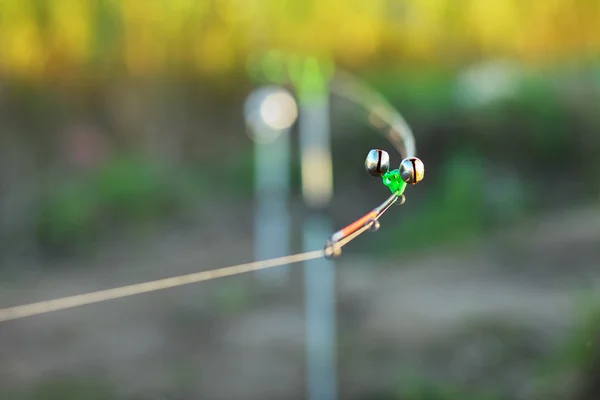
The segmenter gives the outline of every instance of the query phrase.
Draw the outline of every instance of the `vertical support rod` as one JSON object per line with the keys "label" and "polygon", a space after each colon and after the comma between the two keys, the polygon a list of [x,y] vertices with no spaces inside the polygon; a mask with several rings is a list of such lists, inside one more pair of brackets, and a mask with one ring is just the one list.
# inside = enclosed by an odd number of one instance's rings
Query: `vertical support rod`
{"label": "vertical support rod", "polygon": [[[304,265],[306,291],[305,296],[307,371],[307,400],[333,400],[337,399],[336,354],[336,320],[335,269],[334,262],[324,259],[309,261]],[[315,214],[309,218],[304,227],[304,251],[322,246],[323,238],[330,234],[333,226],[329,220],[321,215]]]}
{"label": "vertical support rod", "polygon": [[[291,253],[290,242],[290,218],[288,205],[290,186],[290,129],[284,129],[273,142],[267,143],[255,142],[254,152],[255,166],[255,192],[256,204],[254,229],[255,233],[255,258],[260,260],[284,256]],[[278,268],[268,269],[256,272],[258,277],[265,284],[278,286],[285,284],[289,278],[290,270],[289,265]]]}
{"label": "vertical support rod", "polygon": [[[329,203],[333,193],[332,160],[330,145],[329,112],[329,93],[326,83],[317,86],[318,90],[314,90],[314,85],[304,92],[300,86],[300,115],[299,125],[303,199],[312,211],[304,226],[303,245],[305,251],[320,247],[332,230],[332,222],[321,212]],[[307,369],[307,400],[335,400],[337,396],[336,350],[335,271],[333,262],[323,259],[304,262],[305,284],[305,297]],[[308,72],[313,84],[315,79],[325,81],[323,75],[314,70]]]}

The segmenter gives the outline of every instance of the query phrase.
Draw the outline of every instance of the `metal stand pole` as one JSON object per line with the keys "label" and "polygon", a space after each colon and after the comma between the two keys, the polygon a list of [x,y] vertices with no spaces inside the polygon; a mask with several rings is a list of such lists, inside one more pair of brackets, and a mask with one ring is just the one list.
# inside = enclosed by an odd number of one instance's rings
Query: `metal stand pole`
{"label": "metal stand pole", "polygon": [[[284,256],[291,253],[290,242],[290,218],[287,204],[289,199],[290,147],[290,138],[289,129],[284,129],[274,142],[264,144],[256,143],[254,151],[255,157],[255,197],[256,201],[255,224],[255,256],[257,260],[261,260]],[[282,285],[286,283],[290,274],[290,266],[285,266],[256,272],[259,279],[269,285]]]}
{"label": "metal stand pole", "polygon": [[[300,97],[300,141],[302,176],[302,191],[305,202],[313,211],[304,226],[304,250],[319,248],[332,230],[332,222],[320,212],[331,200],[333,189],[332,165],[331,160],[329,118],[329,94],[326,90],[320,93],[312,93]],[[335,400],[337,396],[336,349],[335,274],[334,263],[324,259],[305,262],[305,284],[306,340],[307,352],[307,399],[312,400]]]}

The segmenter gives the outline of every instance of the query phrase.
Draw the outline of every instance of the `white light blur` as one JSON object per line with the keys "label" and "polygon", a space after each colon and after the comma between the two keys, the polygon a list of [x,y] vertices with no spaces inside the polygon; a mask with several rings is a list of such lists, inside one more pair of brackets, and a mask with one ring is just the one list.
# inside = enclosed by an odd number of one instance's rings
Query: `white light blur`
{"label": "white light blur", "polygon": [[303,193],[305,201],[309,206],[317,208],[323,207],[329,203],[333,195],[333,169],[331,155],[328,151],[317,148],[310,148],[303,153],[301,159],[301,168]]}
{"label": "white light blur", "polygon": [[458,79],[457,93],[460,104],[467,108],[476,108],[485,106],[494,102],[514,97],[518,92],[520,85],[522,76],[521,71],[518,66],[511,62],[499,60],[501,61],[488,61],[484,63],[474,65],[466,70]]}
{"label": "white light blur", "polygon": [[281,130],[286,129],[292,126],[296,120],[298,115],[298,109],[295,99],[288,93],[284,91],[279,91],[267,95],[260,107],[260,114],[265,124],[271,128]]}

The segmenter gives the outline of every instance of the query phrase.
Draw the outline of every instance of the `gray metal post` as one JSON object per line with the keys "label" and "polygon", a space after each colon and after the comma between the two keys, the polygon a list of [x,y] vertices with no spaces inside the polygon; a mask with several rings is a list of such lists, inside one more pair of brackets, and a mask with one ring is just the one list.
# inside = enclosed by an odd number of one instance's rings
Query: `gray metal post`
{"label": "gray metal post", "polygon": [[[299,123],[302,177],[302,190],[304,201],[313,211],[305,223],[303,241],[304,250],[309,251],[323,246],[324,241],[332,231],[332,222],[320,211],[330,203],[333,192],[332,159],[330,147],[329,108],[329,94],[327,90],[319,92],[313,92],[308,96],[300,96],[300,119]],[[307,367],[307,399],[312,400],[335,400],[337,396],[336,351],[335,271],[333,262],[323,259],[305,262],[305,303],[306,325]]]}
{"label": "gray metal post", "polygon": [[[265,144],[255,143],[255,197],[256,201],[255,222],[255,256],[257,260],[261,260],[284,256],[290,254],[290,218],[288,208],[289,193],[290,143],[289,129],[285,129],[274,142]],[[286,282],[290,273],[290,266],[277,267],[256,272],[260,279],[268,284],[281,285]]]}
{"label": "gray metal post", "polygon": [[[254,142],[254,175],[256,210],[255,208],[254,241],[255,259],[260,260],[283,256],[290,254],[290,217],[287,204],[289,199],[290,183],[290,128],[297,118],[297,106],[293,96],[283,89],[275,86],[259,88],[248,97],[245,107],[245,113],[250,135]],[[257,271],[258,278],[270,285],[282,285],[287,281],[290,273],[290,266]]]}

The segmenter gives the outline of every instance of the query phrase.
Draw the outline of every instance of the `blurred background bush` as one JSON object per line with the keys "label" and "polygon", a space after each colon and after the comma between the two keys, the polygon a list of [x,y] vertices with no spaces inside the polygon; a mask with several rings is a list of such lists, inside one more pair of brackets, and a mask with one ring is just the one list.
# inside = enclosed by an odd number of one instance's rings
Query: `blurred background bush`
{"label": "blurred background bush", "polygon": [[[407,193],[407,204],[384,216],[382,231],[353,243],[338,264],[338,357],[340,398],[434,400],[475,399],[600,399],[597,290],[600,235],[600,135],[600,2],[594,0],[515,1],[439,0],[0,0],[0,300],[7,306],[252,260],[253,154],[243,118],[243,101],[255,85],[281,82],[281,57],[331,59],[337,68],[359,75],[399,110],[413,128],[427,172],[424,183]],[[6,399],[93,399],[304,398],[301,276],[281,290],[266,290],[249,277],[236,278],[1,325],[0,387]],[[331,119],[335,187],[334,204],[328,210],[338,228],[375,205],[382,197],[362,167],[369,148],[392,149],[369,125],[368,114],[357,112],[343,99],[332,97]],[[292,208],[296,247],[305,210],[300,194],[300,159],[292,159]]]}

